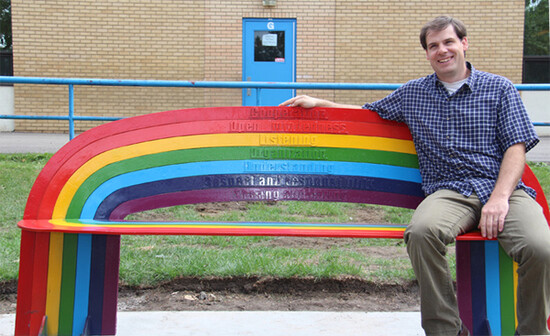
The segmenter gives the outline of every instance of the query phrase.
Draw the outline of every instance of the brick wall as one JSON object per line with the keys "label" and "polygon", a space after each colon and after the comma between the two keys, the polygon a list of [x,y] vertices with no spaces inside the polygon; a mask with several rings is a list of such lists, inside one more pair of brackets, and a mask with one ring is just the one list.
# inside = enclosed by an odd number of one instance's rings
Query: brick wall
{"label": "brick wall", "polygon": [[[297,82],[379,82],[402,83],[432,72],[417,38],[419,29],[426,21],[440,14],[450,14],[462,19],[468,27],[470,47],[467,58],[479,69],[502,74],[518,84],[521,80],[523,44],[524,0],[477,1],[456,1],[400,0],[372,1],[326,0],[310,1],[278,0],[276,7],[264,7],[261,0],[109,0],[35,1],[11,0],[14,47],[14,74],[18,76],[212,81],[240,81],[242,77],[242,18],[295,18],[297,22]],[[78,115],[127,116],[181,108],[236,105],[241,105],[241,89],[146,88],[76,86],[75,91],[75,110]],[[67,115],[67,87],[15,85],[15,114]],[[360,104],[383,97],[388,91],[299,91],[346,103]],[[16,121],[16,131],[67,132],[67,122],[37,121]],[[77,133],[98,123],[81,121],[77,123]]]}

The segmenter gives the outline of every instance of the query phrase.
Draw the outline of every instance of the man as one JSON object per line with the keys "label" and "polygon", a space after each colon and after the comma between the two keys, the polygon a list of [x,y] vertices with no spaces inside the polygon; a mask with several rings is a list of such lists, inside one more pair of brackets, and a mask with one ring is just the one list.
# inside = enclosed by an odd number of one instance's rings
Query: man
{"label": "man", "polygon": [[[484,237],[498,239],[501,246],[518,264],[518,293],[517,298],[518,334],[550,334],[546,322],[550,313],[550,230],[540,207],[534,200],[535,192],[521,182],[526,152],[539,142],[516,88],[505,78],[477,70],[464,59],[468,46],[465,25],[455,18],[442,16],[428,22],[421,30],[420,39],[428,60],[436,73],[407,83],[382,100],[362,106],[377,112],[381,117],[406,123],[411,131],[418,155],[423,189],[427,196],[416,210],[404,236],[411,262],[420,286],[422,325],[427,335],[457,335],[469,333],[460,320],[453,285],[446,258],[446,246],[454,241],[457,235],[478,228]],[[340,104],[307,96],[298,96],[280,104],[289,106],[359,108],[360,106]]]}

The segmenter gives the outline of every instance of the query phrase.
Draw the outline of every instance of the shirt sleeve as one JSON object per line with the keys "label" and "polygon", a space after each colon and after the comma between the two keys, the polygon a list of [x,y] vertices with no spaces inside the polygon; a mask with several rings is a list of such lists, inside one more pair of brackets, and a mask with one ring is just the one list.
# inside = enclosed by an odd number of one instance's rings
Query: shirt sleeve
{"label": "shirt sleeve", "polygon": [[400,87],[384,98],[375,102],[371,103],[367,103],[362,107],[365,109],[369,109],[378,113],[383,119],[392,120],[400,122],[404,122],[402,111],[402,101],[403,87]]}
{"label": "shirt sleeve", "polygon": [[498,116],[497,125],[497,137],[500,147],[503,152],[511,146],[517,143],[524,142],[526,146],[526,151],[532,149],[539,141],[538,137],[517,89],[513,85],[510,81],[506,81],[501,93],[501,103]]}

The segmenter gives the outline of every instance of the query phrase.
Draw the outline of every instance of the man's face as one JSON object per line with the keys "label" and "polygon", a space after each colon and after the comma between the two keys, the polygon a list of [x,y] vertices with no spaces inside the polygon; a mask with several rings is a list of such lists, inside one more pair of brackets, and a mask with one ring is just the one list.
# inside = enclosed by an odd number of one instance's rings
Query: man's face
{"label": "man's face", "polygon": [[465,62],[464,53],[468,48],[468,44],[466,36],[461,41],[456,34],[453,27],[450,24],[447,28],[441,31],[430,31],[427,33],[426,40],[427,47],[426,51],[427,59],[436,73],[439,79],[446,82],[453,82],[465,79],[468,75],[468,71]]}

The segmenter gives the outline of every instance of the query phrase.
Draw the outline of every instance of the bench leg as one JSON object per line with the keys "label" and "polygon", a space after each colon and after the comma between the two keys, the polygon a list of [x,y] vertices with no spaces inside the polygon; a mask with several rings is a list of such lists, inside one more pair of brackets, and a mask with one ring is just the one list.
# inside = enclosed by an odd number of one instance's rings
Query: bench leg
{"label": "bench leg", "polygon": [[116,319],[118,295],[118,278],[120,254],[120,235],[79,235],[78,251],[79,257],[77,262],[75,284],[75,304],[73,332],[82,333],[85,328],[90,335],[116,335]]}
{"label": "bench leg", "polygon": [[23,230],[21,238],[19,274],[18,282],[15,333],[15,335],[37,335],[40,331],[45,314],[46,291],[49,243],[50,233],[39,233]]}
{"label": "bench leg", "polygon": [[94,335],[112,335],[116,334],[116,319],[118,296],[118,281],[120,253],[120,236],[112,235],[93,235],[92,242],[91,276],[90,287],[90,300],[88,314],[90,318],[90,333]]}
{"label": "bench leg", "polygon": [[37,233],[29,231],[22,231],[21,250],[16,317],[15,335],[38,335],[43,327],[43,318],[47,316],[44,334],[67,335],[81,335],[86,325],[91,335],[116,335],[116,320],[118,289],[118,276],[120,253],[120,236],[58,233]]}
{"label": "bench leg", "polygon": [[462,320],[474,335],[501,334],[514,334],[517,324],[515,308],[515,302],[517,283],[517,266],[504,252],[497,241],[457,241],[456,248],[457,294],[460,314]]}

